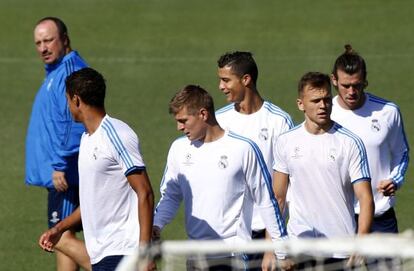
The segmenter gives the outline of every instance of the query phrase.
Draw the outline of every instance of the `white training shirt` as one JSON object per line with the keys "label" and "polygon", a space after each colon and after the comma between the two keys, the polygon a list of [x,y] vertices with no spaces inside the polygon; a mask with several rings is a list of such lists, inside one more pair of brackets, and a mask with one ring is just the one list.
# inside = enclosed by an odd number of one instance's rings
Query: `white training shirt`
{"label": "white training shirt", "polygon": [[290,199],[289,210],[288,233],[290,237],[299,238],[309,237],[313,238],[322,237],[329,238],[355,235],[356,226],[354,216],[354,193],[352,184],[358,181],[370,179],[369,169],[364,146],[362,142],[355,134],[335,123],[329,131],[323,134],[315,135],[308,132],[303,123],[279,137],[277,141],[274,170],[288,174],[290,179],[289,193]]}
{"label": "white training shirt", "polygon": [[[263,105],[257,112],[250,114],[243,114],[236,111],[234,102],[216,111],[216,117],[221,127],[227,129],[252,140],[258,145],[262,153],[268,169],[272,174],[272,168],[274,160],[274,149],[276,140],[279,135],[293,127],[293,122],[290,116],[284,111],[275,105],[267,101],[264,101]],[[253,215],[252,230],[261,230],[265,228],[264,224],[259,213],[254,207]]]}
{"label": "white training shirt", "polygon": [[[372,189],[375,205],[375,216],[381,215],[395,204],[395,196],[385,197],[382,193],[378,193],[376,188],[381,180],[392,179],[398,189],[402,185],[408,166],[408,143],[404,131],[402,118],[398,107],[393,103],[366,93],[365,95],[366,99],[364,104],[361,108],[353,110],[348,110],[341,107],[338,103],[338,96],[334,97],[331,118],[358,135],[363,141],[367,151],[372,181]],[[359,214],[360,208],[358,202],[355,206],[355,212]]]}
{"label": "white training shirt", "polygon": [[137,196],[125,177],[131,172],[146,168],[139,150],[139,143],[137,135],[128,125],[121,121],[110,117],[106,115],[97,130],[91,136],[85,132],[81,139],[79,157],[79,189],[81,214],[86,247],[92,264],[97,263],[106,256],[119,255],[130,255],[138,248],[139,240],[138,205]]}
{"label": "white training shirt", "polygon": [[188,138],[182,137],[173,142],[169,151],[165,173],[161,185],[161,198],[156,208],[154,224],[162,228],[173,219],[182,200],[184,201],[186,230],[189,238],[196,240],[223,240],[228,243],[235,244],[251,240],[251,224],[253,205],[254,201],[258,205],[267,229],[274,240],[286,235],[286,230],[271,189],[271,178],[259,149],[255,143],[248,139],[227,131],[222,137],[214,142],[205,143],[198,141],[191,142]]}

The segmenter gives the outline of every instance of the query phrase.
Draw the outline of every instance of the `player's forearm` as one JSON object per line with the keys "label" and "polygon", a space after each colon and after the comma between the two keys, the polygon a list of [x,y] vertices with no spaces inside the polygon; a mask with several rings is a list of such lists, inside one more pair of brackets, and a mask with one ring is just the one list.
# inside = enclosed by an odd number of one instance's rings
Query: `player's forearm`
{"label": "player's forearm", "polygon": [[69,229],[77,226],[81,224],[81,214],[79,206],[71,215],[67,217],[56,225],[56,226],[53,227],[55,228],[61,233],[62,233]]}
{"label": "player's forearm", "polygon": [[140,235],[140,239],[139,241],[140,245],[144,245],[149,244],[151,239],[152,233],[153,220],[154,206],[154,196],[152,192],[153,191],[149,191],[145,193],[140,193],[138,206],[139,212]]}
{"label": "player's forearm", "polygon": [[372,199],[372,197],[366,196],[366,198],[360,199],[359,198],[360,206],[360,213],[358,219],[358,235],[366,234],[370,232],[371,226],[373,220],[374,212],[374,203]]}
{"label": "player's forearm", "polygon": [[354,192],[360,204],[360,212],[358,220],[358,235],[363,234],[369,233],[370,231],[375,209],[374,204],[371,184],[369,179],[363,179],[354,183],[353,186]]}

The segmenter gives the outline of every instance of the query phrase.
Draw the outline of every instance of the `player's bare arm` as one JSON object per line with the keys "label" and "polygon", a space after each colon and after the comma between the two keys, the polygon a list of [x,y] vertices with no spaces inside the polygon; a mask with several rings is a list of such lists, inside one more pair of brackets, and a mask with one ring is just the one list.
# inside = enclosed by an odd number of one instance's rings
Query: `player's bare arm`
{"label": "player's bare arm", "polygon": [[279,207],[282,215],[284,215],[286,210],[285,206],[286,202],[286,198],[289,180],[289,175],[281,172],[275,171],[273,173],[273,188],[275,196],[278,202]]}
{"label": "player's bare arm", "polygon": [[[145,246],[150,244],[152,238],[153,226],[154,197],[152,188],[150,182],[149,178],[145,170],[143,170],[127,176],[127,179],[134,191],[137,193],[138,199],[139,225],[140,223],[140,238],[139,242],[140,246]],[[146,269],[148,271],[152,270],[156,270],[155,262],[150,262]]]}
{"label": "player's bare arm", "polygon": [[56,245],[59,241],[63,233],[67,230],[80,224],[81,222],[81,217],[80,208],[78,207],[72,214],[57,224],[52,228],[43,233],[40,237],[38,243],[40,247],[46,251],[51,252],[53,252]]}
{"label": "player's bare arm", "polygon": [[[358,235],[367,234],[370,232],[371,226],[373,220],[374,212],[375,207],[374,206],[371,184],[368,180],[363,180],[358,182],[353,185],[354,192],[356,196],[360,203],[360,213],[358,219]],[[351,255],[346,265],[350,267],[353,266],[359,266],[363,264],[365,260],[362,256],[355,254]]]}
{"label": "player's bare arm", "polygon": [[358,220],[358,235],[365,234],[369,233],[373,219],[374,213],[374,204],[371,186],[371,182],[363,180],[359,181],[353,185],[354,192],[356,196],[360,203],[360,212]]}
{"label": "player's bare arm", "polygon": [[137,193],[138,199],[139,220],[140,226],[140,245],[146,245],[150,243],[152,235],[153,216],[154,202],[154,196],[152,188],[150,182],[149,178],[145,170],[137,172],[127,176],[127,179],[133,189]]}

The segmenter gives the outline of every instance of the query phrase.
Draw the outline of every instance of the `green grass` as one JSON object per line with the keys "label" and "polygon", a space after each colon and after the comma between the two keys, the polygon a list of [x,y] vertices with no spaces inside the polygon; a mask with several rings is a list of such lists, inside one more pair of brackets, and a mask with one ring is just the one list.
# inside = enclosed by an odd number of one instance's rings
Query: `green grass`
{"label": "green grass", "polygon": [[[297,123],[303,119],[295,105],[296,83],[302,74],[311,70],[329,72],[335,58],[342,52],[344,43],[350,43],[367,59],[368,67],[369,91],[399,104],[405,120],[405,129],[412,147],[414,129],[412,120],[414,115],[412,89],[414,78],[411,73],[414,59],[414,39],[412,35],[414,3],[407,1],[298,1],[246,1],[198,0],[192,1],[74,0],[70,1],[54,0],[25,1],[21,0],[2,0],[0,4],[0,27],[2,39],[0,45],[0,103],[2,131],[0,135],[1,160],[0,181],[0,270],[54,270],[54,257],[41,251],[36,244],[38,236],[46,226],[46,195],[45,190],[24,186],[24,140],[32,102],[43,76],[43,69],[34,49],[32,31],[35,23],[39,18],[51,15],[61,17],[68,25],[73,46],[90,64],[105,75],[108,85],[107,109],[110,114],[129,123],[138,133],[152,182],[159,198],[158,185],[162,174],[169,145],[178,134],[173,119],[168,115],[167,104],[172,95],[187,83],[200,84],[211,92],[218,108],[226,103],[218,89],[215,60],[225,51],[248,50],[254,52],[259,68],[258,87],[263,96],[288,111]],[[406,185],[398,193],[397,213],[401,230],[414,227],[413,209],[410,203],[414,195],[412,182],[413,168],[410,164]],[[165,239],[180,239],[185,238],[181,214],[164,232]]]}

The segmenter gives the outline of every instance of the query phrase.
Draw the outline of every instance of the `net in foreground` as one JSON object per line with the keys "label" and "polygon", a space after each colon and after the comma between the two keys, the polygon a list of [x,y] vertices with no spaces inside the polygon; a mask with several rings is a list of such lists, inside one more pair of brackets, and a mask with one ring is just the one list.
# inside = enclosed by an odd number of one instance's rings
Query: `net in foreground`
{"label": "net in foreground", "polygon": [[[196,270],[207,270],[210,263],[218,259],[217,255],[227,255],[231,254],[240,255],[242,260],[244,255],[257,252],[282,251],[288,255],[288,259],[294,263],[297,270],[344,270],[352,264],[349,260],[339,261],[328,260],[334,255],[351,255],[353,270],[414,270],[414,233],[412,229],[400,234],[372,234],[361,237],[351,238],[323,239],[306,239],[288,240],[278,243],[274,243],[263,241],[253,241],[245,244],[231,245],[218,241],[165,241],[160,244],[152,246],[137,252],[133,255],[124,258],[118,267],[117,271],[139,271],[144,270],[146,263],[150,260],[156,259],[158,268],[165,271],[186,270],[188,266],[195,262],[198,266]],[[233,263],[233,270],[244,270],[245,266],[236,259]],[[261,262],[253,263],[255,267],[260,268]],[[276,261],[276,265],[280,265],[281,261]]]}

